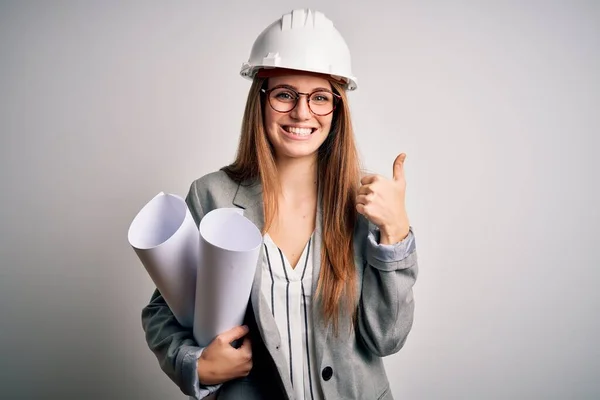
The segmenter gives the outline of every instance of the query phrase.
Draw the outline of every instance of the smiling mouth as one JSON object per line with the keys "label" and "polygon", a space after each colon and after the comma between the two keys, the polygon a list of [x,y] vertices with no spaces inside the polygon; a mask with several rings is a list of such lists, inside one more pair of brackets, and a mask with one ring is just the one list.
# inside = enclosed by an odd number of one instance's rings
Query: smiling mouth
{"label": "smiling mouth", "polygon": [[304,128],[288,126],[283,126],[283,129],[287,132],[297,136],[308,136],[315,132],[317,128]]}

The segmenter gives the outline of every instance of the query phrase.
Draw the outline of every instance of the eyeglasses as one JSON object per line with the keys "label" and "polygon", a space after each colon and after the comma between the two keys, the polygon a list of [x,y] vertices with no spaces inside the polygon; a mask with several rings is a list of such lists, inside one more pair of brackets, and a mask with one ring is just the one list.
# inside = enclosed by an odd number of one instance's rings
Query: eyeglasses
{"label": "eyeglasses", "polygon": [[341,98],[341,96],[325,89],[319,89],[309,93],[305,93],[299,92],[287,86],[277,86],[270,89],[261,89],[261,91],[267,95],[269,103],[272,109],[283,114],[291,111],[297,106],[298,100],[302,95],[307,96],[308,107],[312,113],[318,116],[324,116],[328,115],[334,111],[338,102]]}

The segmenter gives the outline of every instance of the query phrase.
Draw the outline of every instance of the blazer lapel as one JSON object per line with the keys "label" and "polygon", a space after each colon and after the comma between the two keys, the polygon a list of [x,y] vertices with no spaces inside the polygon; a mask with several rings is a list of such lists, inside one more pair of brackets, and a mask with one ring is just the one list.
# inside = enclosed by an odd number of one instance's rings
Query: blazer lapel
{"label": "blazer lapel", "polygon": [[[275,321],[269,309],[266,299],[262,293],[261,289],[262,269],[262,262],[264,255],[264,245],[261,249],[250,296],[251,302],[259,331],[265,345],[271,354],[276,365],[287,393],[293,393],[293,389],[286,360],[282,352],[279,350],[281,345],[281,338]],[[238,185],[238,188],[232,202],[236,206],[244,209],[244,216],[254,223],[262,233],[264,226],[264,217],[262,193],[262,185],[256,182],[252,183],[244,183]]]}
{"label": "blazer lapel", "polygon": [[233,204],[245,210],[243,215],[250,220],[262,231],[264,224],[262,192],[262,186],[257,182],[245,182],[239,185],[232,201]]}
{"label": "blazer lapel", "polygon": [[321,302],[316,300],[316,295],[317,285],[320,273],[321,265],[322,228],[322,216],[321,197],[320,195],[317,204],[317,212],[315,224],[315,230],[313,250],[312,300],[313,337],[315,348],[316,359],[315,362],[318,369],[321,364],[324,351],[331,327],[330,324],[326,324],[322,316]]}

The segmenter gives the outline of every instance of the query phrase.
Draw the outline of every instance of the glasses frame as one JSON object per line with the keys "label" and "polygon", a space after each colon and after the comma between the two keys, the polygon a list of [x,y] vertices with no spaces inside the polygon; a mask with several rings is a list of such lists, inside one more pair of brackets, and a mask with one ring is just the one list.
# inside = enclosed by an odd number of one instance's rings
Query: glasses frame
{"label": "glasses frame", "polygon": [[[308,93],[299,92],[293,89],[288,86],[283,85],[279,85],[272,88],[268,89],[261,88],[261,92],[267,96],[267,100],[271,108],[275,111],[283,114],[288,113],[292,111],[297,107],[299,99],[302,95],[306,96],[307,102],[308,107],[311,113],[317,116],[326,116],[334,112],[339,102],[342,98],[342,96],[333,92],[333,91],[325,89],[321,89]],[[293,106],[290,110],[286,111],[281,111],[276,109],[271,103],[270,93],[277,89],[283,89],[281,88],[293,91],[296,95],[295,102]],[[320,92],[325,92],[329,93],[333,95],[333,107],[331,111],[325,114],[321,114],[315,113],[312,109],[310,105],[310,98],[314,93],[318,93]]]}

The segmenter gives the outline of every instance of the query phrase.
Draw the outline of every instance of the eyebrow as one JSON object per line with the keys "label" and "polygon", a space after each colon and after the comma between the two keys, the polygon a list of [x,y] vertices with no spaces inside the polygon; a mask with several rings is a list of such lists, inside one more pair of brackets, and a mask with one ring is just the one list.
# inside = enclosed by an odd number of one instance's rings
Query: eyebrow
{"label": "eyebrow", "polygon": [[[272,89],[279,88],[285,88],[293,90],[297,92],[299,92],[298,88],[292,85],[286,84],[281,84],[273,87]],[[325,91],[332,92],[332,90],[328,88],[320,87],[318,87],[313,89],[308,93],[312,93],[318,91]]]}

